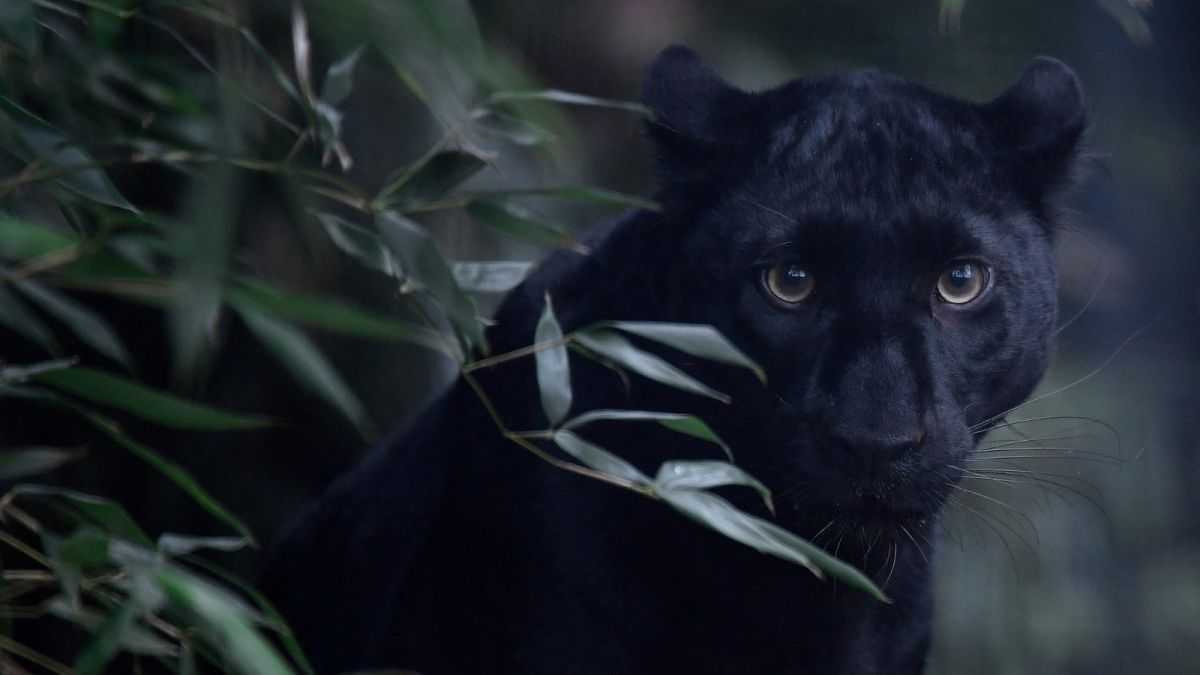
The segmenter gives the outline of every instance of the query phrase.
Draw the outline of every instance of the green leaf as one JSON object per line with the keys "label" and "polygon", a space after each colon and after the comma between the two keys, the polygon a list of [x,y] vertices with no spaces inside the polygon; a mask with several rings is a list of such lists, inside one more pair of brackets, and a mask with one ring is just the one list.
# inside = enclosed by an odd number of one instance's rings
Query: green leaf
{"label": "green leaf", "polygon": [[657,322],[641,322],[617,321],[603,323],[604,326],[610,327],[654,341],[695,356],[709,360],[747,368],[756,374],[761,381],[765,382],[766,378],[764,370],[730,342],[718,331],[710,325]]}
{"label": "green leaf", "polygon": [[496,293],[506,292],[517,286],[526,278],[533,267],[534,263],[522,261],[458,261],[451,264],[453,273],[460,288],[469,291]]}
{"label": "green leaf", "polygon": [[553,435],[554,442],[561,448],[587,466],[610,475],[625,479],[638,484],[646,484],[650,482],[649,478],[634,466],[607,450],[587,441],[570,431],[558,430]]}
{"label": "green leaf", "polygon": [[383,314],[352,306],[344,301],[288,292],[256,279],[241,276],[230,293],[241,302],[253,304],[279,316],[312,327],[338,334],[382,340],[406,342],[418,345],[446,354],[447,350],[446,340],[437,332],[422,325],[397,320]]}
{"label": "green leaf", "polygon": [[835,558],[790,532],[774,524],[742,512],[725,500],[707,491],[685,489],[672,490],[659,490],[658,495],[671,506],[699,523],[753,549],[804,566],[821,579],[826,573],[885,602],[891,602],[869,579],[858,570]]}
{"label": "green leaf", "polygon": [[376,233],[353,224],[333,214],[316,212],[315,216],[336,246],[366,267],[397,278],[401,277],[399,267]]}
{"label": "green leaf", "polygon": [[200,634],[236,672],[252,675],[295,675],[293,670],[259,631],[257,614],[229,592],[209,582],[171,566],[164,565],[154,571],[153,576],[168,597],[172,606],[190,620]]}
{"label": "green leaf", "polygon": [[[27,365],[6,365],[0,366],[0,382],[26,382],[42,373],[74,367],[78,360],[74,358],[60,358]],[[38,395],[25,396],[31,398],[42,397]]]}
{"label": "green leaf", "polygon": [[739,485],[753,488],[759,493],[768,509],[774,512],[770,490],[759,481],[738,467],[725,462],[713,461],[668,461],[661,465],[655,479],[656,488],[660,490],[703,489],[727,485]]}
{"label": "green leaf", "polygon": [[727,403],[731,400],[728,396],[705,385],[657,356],[639,349],[626,339],[612,330],[590,328],[574,333],[575,341],[590,351],[603,357],[618,365],[634,371],[647,378],[678,389],[705,396]]}
{"label": "green leaf", "polygon": [[599,187],[578,187],[536,188],[492,191],[485,194],[503,197],[536,196],[551,197],[586,203],[637,208],[656,212],[661,210],[661,206],[657,202],[639,197]]}
{"label": "green leaf", "polygon": [[83,343],[128,368],[132,368],[132,361],[124,346],[109,323],[93,311],[63,294],[28,279],[15,281],[15,286],[29,299],[60,321]]}
{"label": "green leaf", "polygon": [[550,296],[547,292],[544,297],[544,308],[535,330],[535,343],[559,342],[554,346],[535,352],[537,380],[543,409],[551,427],[556,425],[568,414],[572,401],[572,394],[568,353],[565,345],[562,341],[563,333],[554,314]]}
{"label": "green leaf", "polygon": [[19,297],[12,293],[5,286],[0,286],[0,325],[5,327],[39,345],[48,351],[52,351],[56,348],[52,334],[43,322],[26,307]]}
{"label": "green leaf", "polygon": [[[178,652],[170,643],[135,623],[127,627],[122,627],[119,643],[120,648],[134,654],[150,656],[173,656]],[[47,609],[50,614],[80,626],[93,633],[101,629],[108,617],[85,607],[72,607],[63,597],[56,597],[49,602]],[[128,600],[118,606],[118,610],[128,607],[139,608],[143,603]],[[77,660],[76,669],[82,667]]]}
{"label": "green leaf", "polygon": [[523,211],[509,204],[483,199],[470,201],[465,210],[472,217],[504,234],[522,240],[545,246],[556,247],[560,246],[571,247],[576,246],[574,239],[554,226],[536,220]]}
{"label": "green leaf", "polygon": [[207,549],[229,552],[240,550],[251,544],[250,540],[243,537],[201,537],[182,535],[171,533],[165,533],[159,536],[156,549],[161,556],[168,557],[176,557],[190,554],[198,550]]}
{"label": "green leaf", "polygon": [[375,221],[383,241],[399,265],[402,274],[409,284],[416,288],[425,290],[443,309],[450,322],[469,345],[483,345],[485,342],[481,326],[477,320],[474,302],[458,286],[450,267],[427,232],[414,221],[394,211],[384,211],[376,215]]}
{"label": "green leaf", "polygon": [[21,128],[21,136],[33,151],[34,156],[20,157],[26,161],[40,160],[48,167],[64,171],[54,179],[62,187],[96,203],[137,212],[136,208],[118,192],[94,158],[60,132],[46,125],[40,128],[28,127]]}
{"label": "green leaf", "polygon": [[0,37],[21,50],[29,57],[36,55],[39,35],[39,29],[35,17],[33,0],[6,0],[0,4]]}
{"label": "green leaf", "polygon": [[29,447],[7,449],[0,451],[0,482],[11,481],[37,474],[49,472],[64,464],[82,457],[85,453],[84,449],[70,449],[35,446]]}
{"label": "green leaf", "polygon": [[269,418],[234,413],[178,397],[103,371],[82,367],[49,371],[36,375],[33,379],[82,399],[106,405],[132,414],[143,419],[176,429],[202,430],[225,430],[259,428],[272,424]]}
{"label": "green leaf", "polygon": [[0,216],[0,255],[13,260],[25,260],[63,249],[71,247],[79,243],[75,239],[52,228],[33,224],[6,216]]}
{"label": "green leaf", "polygon": [[384,204],[401,207],[407,205],[426,204],[440,199],[488,165],[485,160],[477,154],[465,150],[455,149],[437,153],[403,171],[397,176],[388,180],[376,200]]}
{"label": "green leaf", "polygon": [[609,409],[599,409],[586,412],[562,424],[562,429],[575,429],[597,421],[654,421],[671,430],[698,438],[718,445],[729,459],[733,460],[731,449],[706,423],[694,415],[678,413]]}
{"label": "green leaf", "polygon": [[488,98],[485,104],[490,106],[504,102],[538,100],[564,104],[607,108],[630,111],[649,118],[653,116],[652,110],[639,103],[600,98],[576,93],[553,89],[548,90],[497,92]]}
{"label": "green leaf", "polygon": [[233,298],[232,305],[249,329],[295,380],[316,395],[322,397],[359,429],[365,435],[371,426],[363,405],[322,353],[302,332],[251,303]]}
{"label": "green leaf", "polygon": [[3,500],[13,500],[26,497],[33,497],[60,502],[82,517],[105,531],[149,547],[153,543],[121,505],[111,500],[62,488],[48,486],[23,484],[16,486],[4,496]]}
{"label": "green leaf", "polygon": [[40,532],[43,548],[49,557],[65,597],[71,606],[79,607],[81,588],[85,570],[105,565],[108,560],[107,555],[109,540],[105,534],[91,525],[82,525],[66,538],[61,539],[44,530]]}
{"label": "green leaf", "polygon": [[329,66],[321,90],[320,99],[327,104],[333,106],[339,105],[347,99],[353,88],[353,76],[355,68],[364,48],[360,46],[344,57]]}
{"label": "green leaf", "polygon": [[[244,537],[253,542],[254,538],[246,524],[205,490],[185,469],[161,456],[158,452],[123,434],[112,420],[96,413],[81,409],[77,411],[111,440],[149,464],[166,477],[206,511]],[[150,548],[150,541],[137,541]]]}

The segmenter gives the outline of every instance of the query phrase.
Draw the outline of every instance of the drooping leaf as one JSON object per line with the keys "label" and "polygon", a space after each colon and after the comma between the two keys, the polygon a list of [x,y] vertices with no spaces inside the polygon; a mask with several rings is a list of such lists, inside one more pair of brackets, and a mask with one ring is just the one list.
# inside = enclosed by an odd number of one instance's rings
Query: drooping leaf
{"label": "drooping leaf", "polygon": [[770,490],[759,481],[738,467],[726,462],[712,461],[668,461],[661,465],[655,479],[656,486],[659,490],[704,489],[727,485],[739,485],[753,488],[759,493],[768,509],[774,511]]}
{"label": "drooping leaf", "polygon": [[71,247],[78,243],[75,239],[57,230],[6,216],[0,216],[0,256],[13,260],[26,260],[52,252]]}
{"label": "drooping leaf", "polygon": [[40,160],[49,169],[53,169],[57,172],[53,180],[62,187],[96,203],[137,212],[136,208],[117,191],[97,161],[87,152],[58,131],[43,123],[38,126],[23,126],[19,132],[33,153],[20,158],[29,162]]}
{"label": "drooping leaf", "polygon": [[14,284],[27,298],[60,321],[83,343],[128,368],[132,368],[132,361],[126,349],[109,323],[98,314],[65,295],[29,279],[21,279]]}
{"label": "drooping leaf", "polygon": [[323,82],[320,97],[322,101],[332,106],[338,106],[348,98],[353,89],[353,77],[355,68],[365,47],[359,46],[348,55],[330,65]]}
{"label": "drooping leaf", "polygon": [[12,382],[23,383],[42,373],[74,367],[77,362],[77,358],[61,358],[24,365],[0,365],[0,382]]}
{"label": "drooping leaf", "polygon": [[163,533],[158,539],[156,549],[160,555],[167,557],[176,557],[190,554],[198,550],[207,549],[229,552],[240,550],[250,545],[250,541],[243,537],[202,537],[182,535],[171,533]]}
{"label": "drooping leaf", "polygon": [[107,372],[84,367],[76,367],[68,369],[48,371],[35,376],[34,380],[51,386],[78,398],[109,406],[161,425],[178,429],[201,430],[225,430],[259,428],[272,424],[268,418],[226,411],[160,391]]}
{"label": "drooping leaf", "polygon": [[565,430],[559,430],[554,433],[553,440],[561,448],[587,466],[610,475],[625,479],[638,484],[645,484],[650,482],[650,478],[632,465],[609,451],[585,440],[573,432]]}
{"label": "drooping leaf", "polygon": [[860,571],[829,555],[822,550],[779,526],[741,511],[719,496],[702,490],[679,489],[675,490],[660,490],[656,493],[671,506],[699,523],[756,550],[806,567],[820,578],[826,573],[885,602],[891,601]]}
{"label": "drooping leaf", "polygon": [[324,228],[332,241],[343,251],[368,268],[395,277],[400,278],[399,267],[376,233],[353,224],[333,214],[317,212],[315,216]]}
{"label": "drooping leaf", "polygon": [[620,366],[633,370],[647,378],[675,388],[712,398],[726,403],[730,400],[728,396],[705,385],[657,356],[639,349],[626,339],[612,330],[598,328],[579,331],[574,334],[576,342],[589,350]]}
{"label": "drooping leaf", "polygon": [[522,240],[548,247],[569,246],[575,245],[573,238],[552,225],[537,220],[515,206],[492,200],[480,199],[470,201],[465,210],[472,217],[506,235]]}
{"label": "drooping leaf", "polygon": [[[135,623],[127,627],[122,627],[119,644],[120,648],[131,653],[148,656],[173,656],[178,652],[170,643]],[[52,615],[80,626],[93,633],[100,629],[108,617],[86,607],[72,607],[63,597],[56,597],[48,603],[47,610]],[[128,607],[141,608],[142,603],[128,601],[118,606],[118,609]],[[80,665],[77,660],[75,668],[79,669]]]}
{"label": "drooping leaf", "polygon": [[240,301],[234,298],[232,305],[249,329],[295,380],[315,394],[326,400],[362,432],[367,434],[370,424],[363,405],[322,353],[301,331],[251,303]]}
{"label": "drooping leaf", "polygon": [[294,671],[260,632],[260,619],[257,613],[227,591],[194,575],[170,565],[162,565],[152,573],[154,578],[166,594],[173,608],[189,619],[199,633],[235,671],[253,675],[294,675]]}
{"label": "drooping leaf", "polygon": [[61,538],[44,530],[39,533],[42,542],[42,546],[50,560],[64,594],[71,606],[79,606],[82,582],[86,571],[106,564],[109,539],[106,534],[92,525],[85,524],[75,529],[67,538]]}
{"label": "drooping leaf", "polygon": [[411,167],[405,169],[386,182],[377,199],[381,203],[399,208],[409,205],[426,204],[440,199],[488,165],[478,154],[459,149],[439,152]]}
{"label": "drooping leaf", "polygon": [[652,421],[672,430],[681,433],[713,443],[719,446],[732,462],[732,452],[728,445],[702,420],[694,415],[679,413],[611,409],[599,409],[589,411],[569,420],[561,426],[565,429],[575,429],[597,421]]}
{"label": "drooping leaf", "polygon": [[230,293],[240,301],[253,303],[274,314],[311,327],[339,334],[375,339],[406,342],[422,346],[446,354],[447,341],[435,331],[423,325],[396,320],[386,315],[353,306],[344,301],[289,292],[253,278],[239,277]]}
{"label": "drooping leaf", "polygon": [[428,233],[419,224],[393,210],[377,213],[375,221],[383,242],[399,264],[402,275],[410,285],[426,291],[443,309],[450,322],[469,345],[484,345],[484,338],[481,326],[477,319],[474,302],[458,286],[451,268]]}
{"label": "drooping leaf", "polygon": [[26,307],[19,297],[12,293],[4,286],[0,285],[0,325],[5,327],[50,351],[55,349],[54,337],[44,323]]}
{"label": "drooping leaf", "polygon": [[129,515],[122,506],[111,500],[63,488],[49,486],[24,484],[13,487],[3,498],[9,500],[27,497],[35,497],[51,501],[59,500],[66,506],[103,530],[144,546],[152,546],[151,540]]}
{"label": "drooping leaf", "polygon": [[599,187],[582,186],[578,187],[535,188],[491,191],[485,194],[501,197],[536,196],[551,197],[586,203],[635,208],[659,212],[662,207],[656,202],[643,198]]}
{"label": "drooping leaf", "polygon": [[[201,486],[187,471],[177,464],[166,459],[157,451],[125,435],[113,421],[101,415],[84,409],[79,411],[82,416],[111,440],[152,466],[178,487],[203,509],[253,543],[254,537],[247,525]],[[150,544],[147,539],[143,544],[149,548]]]}
{"label": "drooping leaf", "polygon": [[520,91],[498,92],[488,98],[484,105],[492,105],[514,101],[540,100],[563,104],[608,108],[629,111],[648,117],[652,117],[652,111],[641,103],[600,98],[576,93],[553,89],[536,91]]}
{"label": "drooping leaf", "polygon": [[699,324],[681,324],[677,323],[617,321],[604,324],[610,327],[654,341],[695,356],[705,359],[747,368],[753,372],[764,382],[766,378],[764,370],[724,337],[721,333],[711,326]]}
{"label": "drooping leaf", "polygon": [[568,414],[572,401],[572,394],[569,361],[566,346],[562,343],[563,333],[553,311],[550,295],[547,293],[544,298],[544,308],[535,330],[535,343],[560,343],[535,353],[537,379],[543,410],[551,426],[557,425]]}
{"label": "drooping leaf", "polygon": [[79,458],[84,454],[83,449],[72,449],[35,446],[0,450],[0,482],[11,481],[33,475],[49,472],[69,462]]}
{"label": "drooping leaf", "polygon": [[520,261],[459,261],[452,263],[452,271],[460,288],[469,291],[496,293],[507,292],[521,283],[528,275],[534,264],[530,262]]}

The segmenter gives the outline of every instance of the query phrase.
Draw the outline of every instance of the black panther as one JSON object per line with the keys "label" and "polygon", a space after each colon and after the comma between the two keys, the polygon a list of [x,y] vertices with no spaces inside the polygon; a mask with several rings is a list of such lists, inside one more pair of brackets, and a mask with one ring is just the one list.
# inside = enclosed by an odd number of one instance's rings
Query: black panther
{"label": "black panther", "polygon": [[[892,600],[889,604],[723,538],[654,501],[553,467],[501,439],[476,395],[460,380],[383,449],[336,483],[289,531],[263,581],[322,673],[370,667],[400,667],[434,675],[477,673],[921,673],[930,639],[932,539],[940,510],[982,430],[1026,397],[1044,372],[1056,309],[1053,249],[1058,201],[1073,177],[1086,118],[1080,82],[1067,66],[1038,57],[995,100],[975,105],[873,70],[796,80],[765,92],[745,92],[726,83],[687,48],[674,45],[654,60],[645,77],[643,100],[654,116],[646,126],[657,153],[661,212],[637,211],[602,226],[585,241],[591,253],[559,250],[504,301],[486,335],[497,353],[529,345],[548,295],[567,331],[607,318],[711,324],[765,368],[766,385],[748,372],[659,347],[665,358],[732,396],[729,404],[703,399],[636,377],[625,380],[604,367],[572,354],[576,412],[598,408],[692,411],[730,443],[738,464],[775,491],[776,515],[745,499],[738,504],[820,543],[873,576]],[[646,425],[612,424],[587,426],[585,436],[649,472],[666,459],[720,457],[714,446]],[[478,372],[510,429],[546,428],[531,358]]]}

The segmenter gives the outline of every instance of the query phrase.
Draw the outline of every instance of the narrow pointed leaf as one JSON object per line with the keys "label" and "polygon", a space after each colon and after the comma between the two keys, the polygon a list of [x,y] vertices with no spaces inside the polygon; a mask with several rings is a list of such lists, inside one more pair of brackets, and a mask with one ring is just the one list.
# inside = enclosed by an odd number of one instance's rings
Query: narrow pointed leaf
{"label": "narrow pointed leaf", "polygon": [[535,353],[537,379],[543,409],[551,427],[556,425],[568,414],[572,401],[572,395],[568,354],[565,344],[562,344],[563,333],[553,311],[551,299],[547,292],[544,301],[544,308],[535,330],[535,343],[557,342],[561,343],[544,350]]}
{"label": "narrow pointed leaf", "polygon": [[347,221],[338,216],[328,213],[318,212],[314,214],[336,246],[367,268],[395,277],[400,278],[399,267],[377,234]]}
{"label": "narrow pointed leaf", "polygon": [[25,447],[0,450],[0,482],[6,482],[52,471],[62,465],[79,458],[84,454],[83,449],[75,449],[44,447]]}
{"label": "narrow pointed leaf", "polygon": [[609,451],[585,440],[571,431],[559,430],[554,433],[553,439],[558,446],[584,464],[599,471],[640,484],[650,483],[650,478],[632,465]]}
{"label": "narrow pointed leaf", "polygon": [[661,490],[694,489],[704,489],[727,485],[739,485],[753,488],[759,493],[769,510],[774,511],[770,490],[759,481],[738,467],[725,462],[713,461],[668,461],[661,465],[655,479],[656,487]]}
{"label": "narrow pointed leaf", "polygon": [[170,533],[163,533],[158,539],[156,549],[161,556],[176,557],[190,554],[198,550],[215,550],[225,552],[239,551],[252,543],[244,537],[203,537],[189,536]]}
{"label": "narrow pointed leaf", "polygon": [[15,282],[16,286],[26,297],[65,325],[80,341],[128,368],[132,367],[132,361],[124,346],[109,323],[98,314],[65,295],[28,279]]}
{"label": "narrow pointed leaf", "polygon": [[473,262],[460,261],[452,263],[452,270],[459,287],[467,291],[498,293],[507,292],[521,283],[535,265],[531,262],[519,261],[485,261]]}
{"label": "narrow pointed leaf", "polygon": [[446,340],[435,331],[423,325],[398,320],[384,314],[356,307],[345,301],[284,291],[259,280],[248,278],[238,278],[236,287],[230,292],[238,301],[251,303],[281,317],[315,328],[338,334],[382,340],[406,342],[422,346],[446,354]]}
{"label": "narrow pointed leaf", "polygon": [[353,90],[353,77],[355,68],[364,49],[361,45],[344,57],[329,66],[322,87],[320,99],[327,104],[333,106],[339,105],[345,101]]}
{"label": "narrow pointed leaf", "polygon": [[414,287],[425,290],[444,310],[448,319],[469,345],[484,345],[483,329],[477,320],[474,302],[457,285],[452,270],[425,229],[410,219],[394,211],[384,211],[376,215],[376,224],[385,245],[399,264],[402,275]]}
{"label": "narrow pointed leaf", "polygon": [[54,339],[50,331],[42,321],[28,309],[24,303],[4,286],[0,286],[0,325],[5,327],[50,351],[54,349]]}
{"label": "narrow pointed leaf", "polygon": [[406,169],[396,177],[389,179],[377,198],[387,204],[400,206],[431,203],[445,197],[449,192],[476,174],[487,165],[484,159],[475,153],[457,149],[440,152],[430,157],[423,163]]}
{"label": "narrow pointed leaf", "polygon": [[370,426],[363,405],[322,353],[301,331],[250,303],[235,300],[232,305],[250,330],[295,380],[315,394],[323,398],[365,434]]}
{"label": "narrow pointed leaf", "polygon": [[674,431],[717,444],[732,462],[732,452],[728,445],[704,422],[694,415],[678,413],[608,409],[600,409],[586,412],[568,421],[561,426],[565,429],[575,429],[596,421],[654,421]]}
{"label": "narrow pointed leaf", "polygon": [[659,490],[658,495],[671,506],[696,521],[732,539],[759,551],[805,567],[821,578],[827,574],[863,591],[884,602],[891,602],[870,580],[858,570],[835,558],[792,533],[774,524],[742,512],[721,497],[702,490],[679,489],[675,490]]}
{"label": "narrow pointed leaf", "polygon": [[762,368],[724,337],[721,333],[711,326],[699,324],[686,324],[659,322],[626,322],[619,321],[605,323],[604,325],[660,343],[700,358],[743,367],[749,369],[765,382],[765,374]]}
{"label": "narrow pointed leaf", "polygon": [[28,484],[16,486],[5,495],[4,499],[8,500],[26,497],[35,497],[53,501],[58,500],[103,530],[147,547],[152,546],[152,541],[130,516],[122,506],[110,500],[95,496],[62,488]]}
{"label": "narrow pointed leaf", "polygon": [[75,239],[53,228],[34,224],[6,216],[0,216],[0,256],[18,261],[25,260],[70,247],[78,243]]}
{"label": "narrow pointed leaf", "polygon": [[554,226],[538,221],[514,206],[495,201],[482,199],[471,201],[466,208],[467,213],[474,218],[504,234],[522,240],[548,247],[569,246],[575,245],[574,239]]}
{"label": "narrow pointed leaf", "polygon": [[146,420],[172,428],[195,430],[225,430],[259,428],[270,425],[273,421],[264,417],[235,413],[178,397],[103,371],[82,367],[49,371],[36,375],[33,379],[79,398],[119,409]]}
{"label": "narrow pointed leaf", "polygon": [[626,339],[612,330],[600,329],[588,329],[574,334],[576,342],[589,350],[621,366],[634,371],[647,378],[675,388],[712,398],[726,403],[730,400],[728,396],[705,385],[657,356],[639,349]]}
{"label": "narrow pointed leaf", "polygon": [[599,187],[584,186],[575,187],[537,188],[494,191],[486,194],[504,197],[535,196],[551,197],[586,203],[635,208],[653,211],[661,211],[660,205],[652,200]]}
{"label": "narrow pointed leaf", "polygon": [[652,117],[652,111],[644,105],[635,102],[606,99],[554,89],[535,91],[521,91],[499,92],[492,95],[484,104],[489,105],[513,101],[520,101],[539,100],[565,104],[616,109],[634,112],[647,117]]}

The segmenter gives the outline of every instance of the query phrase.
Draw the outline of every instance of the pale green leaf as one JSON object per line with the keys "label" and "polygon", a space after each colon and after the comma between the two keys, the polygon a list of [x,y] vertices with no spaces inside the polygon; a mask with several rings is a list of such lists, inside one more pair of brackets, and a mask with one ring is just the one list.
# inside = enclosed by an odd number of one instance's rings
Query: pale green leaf
{"label": "pale green leaf", "polygon": [[583,330],[574,334],[576,342],[592,352],[618,365],[634,371],[647,378],[681,390],[709,397],[726,403],[730,400],[728,396],[705,385],[657,356],[639,349],[626,339],[613,331],[601,328]]}
{"label": "pale green leaf", "polygon": [[557,430],[553,436],[553,440],[559,447],[584,464],[601,472],[639,484],[645,484],[650,482],[650,478],[632,465],[609,451],[585,440],[573,432],[565,430]]}
{"label": "pale green leaf", "polygon": [[565,344],[562,343],[563,333],[553,311],[550,295],[547,293],[544,298],[544,308],[535,330],[535,342],[541,344],[555,342],[559,344],[537,351],[535,355],[537,380],[543,409],[551,427],[556,425],[568,414],[572,401],[572,394],[568,354]]}

